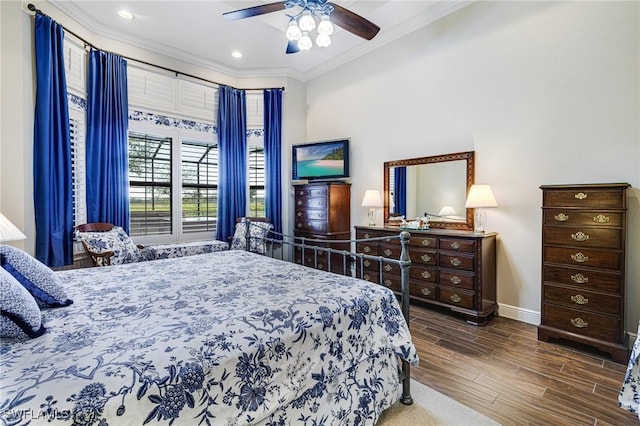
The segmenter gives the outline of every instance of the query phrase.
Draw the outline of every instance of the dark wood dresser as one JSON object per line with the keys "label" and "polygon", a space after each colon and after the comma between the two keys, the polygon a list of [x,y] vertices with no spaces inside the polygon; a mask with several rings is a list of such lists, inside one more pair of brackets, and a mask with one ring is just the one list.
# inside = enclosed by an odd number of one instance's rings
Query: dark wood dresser
{"label": "dark wood dresser", "polygon": [[[409,253],[412,264],[410,270],[410,295],[412,300],[450,308],[451,310],[465,314],[468,322],[475,325],[484,325],[497,309],[496,294],[496,233],[481,234],[465,231],[432,229],[428,230],[407,230],[411,235],[409,246]],[[375,244],[357,243],[356,252],[398,259],[401,251],[399,239],[384,241]],[[357,239],[399,235],[402,229],[395,227],[355,227]],[[390,265],[385,265],[382,272],[384,283],[398,294],[401,289],[400,271]],[[363,279],[378,282],[379,267],[377,262],[365,262],[363,274]]]}
{"label": "dark wood dresser", "polygon": [[613,184],[563,185],[545,185],[540,187],[543,193],[542,218],[542,315],[538,333],[539,340],[547,341],[551,338],[563,339],[591,346],[610,354],[613,360],[624,363],[627,359],[627,350],[624,344],[624,314],[626,206],[628,183]]}
{"label": "dark wood dresser", "polygon": [[[350,250],[349,243],[336,243],[331,240],[351,240],[350,211],[350,184],[338,182],[319,182],[299,185],[294,185],[295,194],[294,199],[295,229],[293,234],[297,237],[303,237],[317,239],[325,241],[314,245],[328,247],[339,250]],[[312,266],[316,265],[317,269],[329,270],[329,262],[331,272],[343,273],[343,260],[341,255],[332,255],[328,259],[328,253],[320,251],[316,253],[312,250],[304,250],[304,255],[302,248],[297,247],[295,257],[296,263]],[[347,261],[347,272],[350,266]]]}

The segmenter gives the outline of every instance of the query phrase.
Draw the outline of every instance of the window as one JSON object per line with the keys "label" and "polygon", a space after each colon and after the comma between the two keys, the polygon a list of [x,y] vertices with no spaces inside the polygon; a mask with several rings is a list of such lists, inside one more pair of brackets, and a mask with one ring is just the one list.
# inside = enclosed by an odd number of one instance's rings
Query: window
{"label": "window", "polygon": [[172,137],[160,137],[145,133],[130,132],[128,146],[129,150],[130,220],[130,235],[135,236],[142,236],[171,234],[172,230],[171,176],[172,144]]}
{"label": "window", "polygon": [[218,187],[218,148],[217,144],[194,141],[184,140],[181,145],[182,204],[182,231],[186,233],[203,232],[207,231],[214,232],[216,228]]}
{"label": "window", "polygon": [[87,223],[85,173],[85,111],[72,107],[70,103],[69,114],[71,148],[72,168],[73,200],[73,222],[74,228],[78,225]]}
{"label": "window", "polygon": [[249,203],[248,216],[257,217],[265,217],[265,163],[264,148],[257,146],[249,146],[249,159],[248,163],[249,171]]}

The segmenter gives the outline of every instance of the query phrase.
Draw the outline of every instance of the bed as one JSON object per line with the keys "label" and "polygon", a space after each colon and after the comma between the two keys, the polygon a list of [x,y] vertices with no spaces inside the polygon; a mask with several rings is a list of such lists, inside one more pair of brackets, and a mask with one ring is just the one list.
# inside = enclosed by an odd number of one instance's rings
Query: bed
{"label": "bed", "polygon": [[639,322],[635,343],[633,344],[624,379],[618,398],[618,403],[620,407],[630,412],[638,415],[638,419],[640,422],[640,324]]}
{"label": "bed", "polygon": [[400,303],[389,289],[351,277],[329,273],[242,250],[220,252],[107,267],[56,272],[74,304],[42,310],[42,321],[47,330],[41,337],[17,341],[4,339],[0,345],[0,419],[8,425],[65,423],[74,425],[159,424],[286,425],[374,424],[382,411],[400,399],[409,404],[408,377],[399,374],[407,365],[419,362]]}

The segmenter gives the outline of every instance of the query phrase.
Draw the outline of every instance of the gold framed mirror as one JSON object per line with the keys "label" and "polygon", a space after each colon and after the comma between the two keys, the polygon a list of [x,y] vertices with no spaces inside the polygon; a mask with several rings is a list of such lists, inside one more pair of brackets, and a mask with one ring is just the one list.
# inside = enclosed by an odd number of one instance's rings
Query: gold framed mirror
{"label": "gold framed mirror", "polygon": [[426,215],[429,219],[429,226],[433,228],[468,230],[474,230],[474,214],[473,209],[468,209],[464,207],[469,189],[474,183],[475,168],[473,151],[448,154],[384,162],[384,224],[390,224],[390,218],[404,215],[407,220],[412,220]]}

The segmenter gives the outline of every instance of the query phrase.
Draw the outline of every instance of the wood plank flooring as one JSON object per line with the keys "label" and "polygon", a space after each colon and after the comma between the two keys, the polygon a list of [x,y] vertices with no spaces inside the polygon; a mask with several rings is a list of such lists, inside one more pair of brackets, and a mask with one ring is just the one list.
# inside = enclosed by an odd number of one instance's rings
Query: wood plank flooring
{"label": "wood plank flooring", "polygon": [[500,317],[492,318],[486,327],[469,326],[463,318],[445,310],[412,304],[410,312],[410,330],[420,358],[420,366],[412,368],[412,378],[478,411],[504,425],[634,425],[639,426],[638,417],[621,409],[617,406],[617,398],[627,366],[613,362],[603,355],[563,345],[538,341],[536,326]]}

